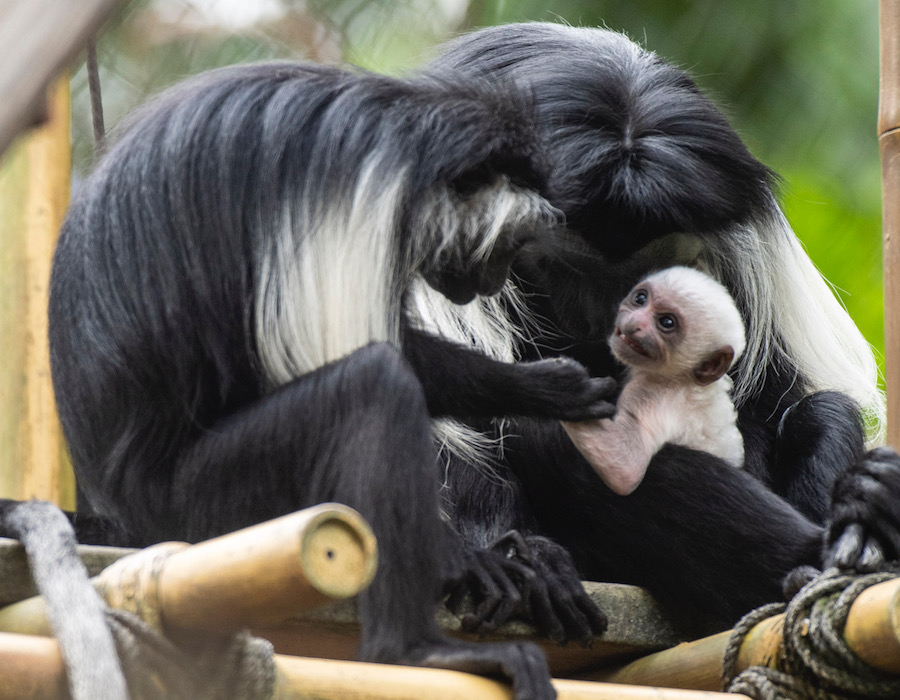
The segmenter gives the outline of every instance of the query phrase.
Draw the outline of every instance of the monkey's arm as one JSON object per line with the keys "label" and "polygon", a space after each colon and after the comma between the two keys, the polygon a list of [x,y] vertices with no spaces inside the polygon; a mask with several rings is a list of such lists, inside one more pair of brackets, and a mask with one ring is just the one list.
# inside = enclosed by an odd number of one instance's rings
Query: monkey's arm
{"label": "monkey's arm", "polygon": [[450,416],[460,418],[487,418],[505,416],[545,417],[576,421],[611,416],[616,408],[609,400],[616,387],[615,381],[608,377],[594,378],[576,361],[567,358],[515,363],[498,361],[478,352],[419,330],[407,329],[405,333],[403,345],[405,357],[412,366],[424,390],[429,411],[432,416]]}
{"label": "monkey's arm", "polygon": [[665,442],[648,430],[645,410],[650,406],[643,406],[639,415],[629,408],[627,386],[620,399],[620,409],[613,420],[603,419],[578,422],[561,422],[567,434],[584,457],[612,491],[620,495],[628,495],[637,488],[643,478],[651,458]]}

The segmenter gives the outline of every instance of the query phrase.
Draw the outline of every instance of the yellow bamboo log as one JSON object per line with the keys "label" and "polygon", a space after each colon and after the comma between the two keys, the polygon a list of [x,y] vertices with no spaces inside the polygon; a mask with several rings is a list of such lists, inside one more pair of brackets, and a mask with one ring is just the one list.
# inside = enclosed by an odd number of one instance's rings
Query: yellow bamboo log
{"label": "yellow bamboo log", "polygon": [[[579,674],[582,679],[641,685],[660,685],[676,688],[691,688],[701,690],[719,690],[721,685],[723,655],[732,633],[725,632],[698,641],[686,643],[644,657],[620,667]],[[900,578],[875,585],[863,591],[850,608],[844,634],[847,644],[864,662],[887,673],[900,674]],[[753,666],[776,667],[781,655],[783,615],[777,615],[756,625],[746,637],[738,653],[737,672]]]}
{"label": "yellow bamboo log", "polygon": [[47,321],[48,287],[52,254],[68,201],[71,175],[69,96],[68,78],[64,77],[54,85],[49,101],[51,108],[48,123],[23,139],[4,157],[0,171],[0,335],[3,361],[0,365],[0,496],[19,499],[40,498],[68,508],[74,507],[74,477],[66,459],[50,381]]}
{"label": "yellow bamboo log", "polygon": [[0,633],[0,700],[50,700],[69,698],[65,668],[57,642],[45,637]]}
{"label": "yellow bamboo log", "polygon": [[[184,631],[227,634],[249,627],[271,625],[325,603],[351,597],[369,585],[374,575],[377,557],[375,539],[368,525],[354,510],[338,504],[324,504],[192,546],[181,543],[168,543],[141,551],[117,561],[95,579],[95,584],[111,607],[130,610],[155,627],[174,634]],[[0,630],[28,634],[52,635],[43,598],[34,597],[0,609]]]}
{"label": "yellow bamboo log", "polygon": [[[509,700],[513,697],[508,685],[481,677],[453,671],[292,657],[276,655],[276,700],[311,700],[323,698],[354,700],[419,700],[424,697],[434,700]],[[64,667],[55,640],[18,634],[0,633],[0,668],[3,674],[0,686],[0,700],[54,700],[67,698]],[[747,696],[697,691],[615,685],[562,680],[554,680],[559,700],[696,700],[741,699]]]}
{"label": "yellow bamboo log", "polygon": [[[481,677],[453,671],[282,656],[276,656],[277,677],[275,700],[311,700],[315,698],[330,698],[337,700],[420,700],[424,697],[434,700],[510,700],[513,696],[509,685]],[[653,688],[567,680],[553,680],[559,700],[715,700],[747,697],[742,695],[662,688]]]}
{"label": "yellow bamboo log", "polygon": [[900,445],[900,130],[900,36],[900,2],[896,0],[880,0],[880,75],[878,131],[882,168],[884,298],[885,318],[885,378],[887,398],[887,440],[889,444]]}

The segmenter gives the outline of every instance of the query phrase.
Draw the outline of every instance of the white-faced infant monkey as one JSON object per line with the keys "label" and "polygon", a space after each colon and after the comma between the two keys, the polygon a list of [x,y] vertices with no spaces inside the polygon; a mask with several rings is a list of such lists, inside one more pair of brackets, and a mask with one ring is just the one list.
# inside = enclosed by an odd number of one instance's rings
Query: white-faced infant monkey
{"label": "white-faced infant monkey", "polygon": [[742,319],[728,291],[720,283],[693,268],[671,267],[653,274],[636,285],[621,303],[609,343],[614,356],[629,369],[614,418],[562,423],[570,437],[612,491],[627,496],[640,484],[651,458],[666,443],[674,443],[711,453],[740,468],[743,462],[743,441],[736,425],[736,413],[729,394],[733,383],[726,373],[745,347],[745,333]]}

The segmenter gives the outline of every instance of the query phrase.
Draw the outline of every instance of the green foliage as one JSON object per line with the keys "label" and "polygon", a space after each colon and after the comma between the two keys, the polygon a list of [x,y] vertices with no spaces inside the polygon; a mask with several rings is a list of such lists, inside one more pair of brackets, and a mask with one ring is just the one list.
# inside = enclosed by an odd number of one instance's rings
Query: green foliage
{"label": "green foliage", "polygon": [[[822,272],[838,288],[852,316],[876,348],[883,348],[880,221],[880,171],[876,136],[878,3],[837,0],[574,0],[365,0],[282,0],[285,16],[255,26],[232,28],[196,25],[196,15],[202,4],[193,0],[133,0],[99,45],[108,123],[113,123],[137,102],[187,74],[218,65],[277,57],[343,60],[374,70],[398,73],[422,63],[436,44],[461,30],[514,21],[541,20],[610,28],[624,32],[668,60],[687,69],[728,114],[754,153],[784,177],[783,196],[788,217]],[[91,159],[86,84],[83,71],[74,78],[76,163],[84,168]],[[169,12],[163,22],[159,9]]]}
{"label": "green foliage", "polygon": [[818,267],[838,290],[854,320],[879,353],[883,351],[883,317],[881,255],[880,167],[876,133],[878,77],[878,3],[835,0],[756,0],[752,2],[713,0],[616,0],[540,2],[536,0],[483,0],[470,4],[469,20],[473,26],[528,20],[562,21],[575,25],[608,27],[624,32],[658,54],[689,71],[705,91],[723,106],[753,152],[782,176],[784,201],[788,217]]}

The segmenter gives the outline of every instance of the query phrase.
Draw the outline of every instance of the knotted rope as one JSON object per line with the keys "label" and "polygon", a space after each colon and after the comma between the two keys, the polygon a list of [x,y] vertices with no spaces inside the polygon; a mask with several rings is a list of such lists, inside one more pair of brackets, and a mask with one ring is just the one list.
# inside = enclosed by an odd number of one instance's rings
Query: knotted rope
{"label": "knotted rope", "polygon": [[[735,628],[723,660],[724,687],[729,692],[742,693],[756,700],[831,700],[863,698],[900,698],[900,679],[872,667],[860,660],[844,641],[843,633],[851,605],[865,588],[897,577],[898,571],[886,571],[863,575],[846,573],[836,569],[830,569],[810,581],[786,604],[777,603],[764,606],[746,615]],[[776,668],[754,666],[736,675],[738,653],[749,631],[760,622],[781,612],[785,612],[782,647]]]}
{"label": "knotted rope", "polygon": [[[198,637],[174,643],[131,611],[110,609],[95,590],[77,553],[75,536],[70,523],[55,505],[39,501],[16,502],[0,498],[0,535],[18,538],[24,546],[36,586],[47,602],[48,614],[66,666],[70,693],[73,700],[264,700],[275,697],[275,669],[273,648],[269,642],[254,638],[245,632],[225,637]],[[156,557],[145,557],[143,567],[122,567],[123,576],[130,576],[127,588],[154,586]],[[132,608],[137,612],[146,613],[136,604]]]}

